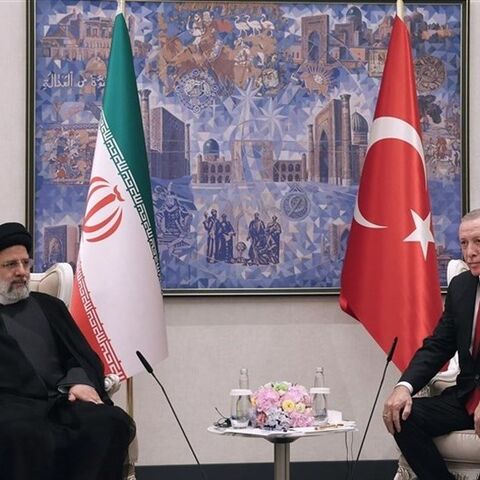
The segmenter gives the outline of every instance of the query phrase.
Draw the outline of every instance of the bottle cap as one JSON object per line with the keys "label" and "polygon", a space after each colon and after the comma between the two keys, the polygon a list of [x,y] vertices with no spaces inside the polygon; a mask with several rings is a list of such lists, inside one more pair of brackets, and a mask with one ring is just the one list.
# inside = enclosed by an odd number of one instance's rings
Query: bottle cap
{"label": "bottle cap", "polygon": [[253,392],[249,389],[233,389],[230,391],[230,395],[232,396],[236,396],[251,395],[252,393]]}
{"label": "bottle cap", "polygon": [[314,387],[310,388],[310,394],[330,394],[330,388],[328,387]]}

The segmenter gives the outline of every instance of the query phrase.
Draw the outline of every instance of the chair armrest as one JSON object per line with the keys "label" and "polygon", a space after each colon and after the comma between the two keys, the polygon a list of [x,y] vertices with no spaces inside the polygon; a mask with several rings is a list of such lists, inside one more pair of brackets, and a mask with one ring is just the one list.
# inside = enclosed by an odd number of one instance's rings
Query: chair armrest
{"label": "chair armrest", "polygon": [[[429,397],[438,395],[445,389],[456,384],[456,373],[453,375],[444,375],[438,374],[433,377],[428,384],[415,394],[415,397]],[[443,374],[447,372],[441,372]]]}
{"label": "chair armrest", "polygon": [[114,374],[107,374],[104,379],[104,383],[105,391],[111,396],[119,390],[121,385],[120,384],[120,379],[118,375]]}
{"label": "chair armrest", "polygon": [[429,385],[430,391],[430,396],[434,396],[439,394],[445,389],[452,386],[456,384],[456,375],[452,376],[448,376],[437,378],[437,376],[432,379]]}
{"label": "chair armrest", "polygon": [[437,373],[431,380],[428,385],[430,390],[430,396],[438,395],[440,393],[446,388],[453,386],[456,382],[456,378],[459,372],[458,353],[456,353],[454,357],[450,360],[447,370]]}

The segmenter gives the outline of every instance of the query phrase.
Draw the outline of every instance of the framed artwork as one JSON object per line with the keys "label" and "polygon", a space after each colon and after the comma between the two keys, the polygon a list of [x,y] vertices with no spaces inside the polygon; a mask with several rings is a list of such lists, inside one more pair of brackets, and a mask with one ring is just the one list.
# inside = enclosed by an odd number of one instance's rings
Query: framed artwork
{"label": "framed artwork", "polygon": [[[338,293],[344,253],[395,10],[395,2],[290,2],[128,1],[126,6],[149,161],[164,294],[280,294]],[[31,181],[28,196],[30,222],[35,234],[35,269],[43,269],[58,261],[76,262],[105,81],[112,28],[117,5],[115,1],[57,0],[29,1],[29,95],[28,162]],[[408,2],[405,13],[414,52],[418,96],[442,286],[445,282],[447,260],[461,256],[457,238],[458,225],[467,200],[468,151],[465,136],[468,121],[466,69],[468,10],[467,1]]]}

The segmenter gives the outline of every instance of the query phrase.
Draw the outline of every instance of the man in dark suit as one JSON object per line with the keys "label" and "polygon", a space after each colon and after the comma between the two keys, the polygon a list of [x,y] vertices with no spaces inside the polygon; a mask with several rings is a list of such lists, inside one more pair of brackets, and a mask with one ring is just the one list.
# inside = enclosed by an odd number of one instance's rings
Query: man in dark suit
{"label": "man in dark suit", "polygon": [[[456,430],[475,428],[476,433],[480,436],[480,408],[477,403],[480,396],[480,355],[476,354],[479,345],[475,340],[475,336],[480,339],[480,320],[476,321],[480,296],[479,282],[480,268],[480,208],[465,215],[462,219],[459,230],[459,236],[463,257],[470,270],[453,278],[449,286],[445,302],[444,312],[432,335],[425,339],[422,346],[415,354],[384,406],[383,419],[388,430],[394,437],[404,456],[420,480],[451,480],[455,478],[449,471],[431,438]],[[412,398],[441,368],[454,354],[455,354],[458,350],[460,371],[455,386],[447,389],[438,397]],[[479,326],[476,334],[477,322]]]}
{"label": "man in dark suit", "polygon": [[132,419],[121,409],[114,406],[104,389],[103,367],[98,357],[88,344],[73,320],[63,302],[52,296],[29,291],[32,239],[28,231],[19,223],[5,223],[0,226],[0,459],[1,479],[9,480],[121,480],[124,461],[135,430]]}

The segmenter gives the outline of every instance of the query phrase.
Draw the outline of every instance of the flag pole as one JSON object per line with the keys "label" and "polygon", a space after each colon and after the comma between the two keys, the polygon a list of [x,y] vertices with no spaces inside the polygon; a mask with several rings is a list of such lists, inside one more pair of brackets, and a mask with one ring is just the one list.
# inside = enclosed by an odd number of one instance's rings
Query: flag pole
{"label": "flag pole", "polygon": [[404,19],[404,4],[403,0],[397,0],[396,3],[396,12],[398,17],[402,20]]}
{"label": "flag pole", "polygon": [[[138,458],[138,453],[137,438],[136,436],[129,448],[127,471],[127,480],[136,480],[135,471],[135,463]],[[126,383],[126,409],[129,416],[133,419],[134,417],[133,389],[133,377],[128,377]]]}
{"label": "flag pole", "polygon": [[126,400],[127,412],[133,419],[133,377],[129,377],[127,380],[126,385]]}
{"label": "flag pole", "polygon": [[[132,418],[134,418],[134,409],[133,386],[133,377],[128,377],[126,383],[126,407],[128,415]],[[122,14],[124,18],[126,15],[126,0],[117,0],[117,14]],[[128,476],[129,480],[131,478],[135,479],[135,466],[134,461],[137,459],[130,459],[129,465]]]}
{"label": "flag pole", "polygon": [[126,0],[118,0],[117,3],[117,14],[123,14],[125,17],[125,10]]}
{"label": "flag pole", "polygon": [[[134,411],[133,404],[133,378],[131,377],[127,379],[126,386],[126,401],[127,411],[129,415],[133,418],[133,409]],[[122,14],[125,18],[126,6],[126,0],[117,0],[117,14]]]}

